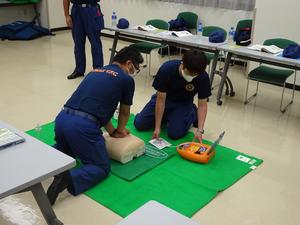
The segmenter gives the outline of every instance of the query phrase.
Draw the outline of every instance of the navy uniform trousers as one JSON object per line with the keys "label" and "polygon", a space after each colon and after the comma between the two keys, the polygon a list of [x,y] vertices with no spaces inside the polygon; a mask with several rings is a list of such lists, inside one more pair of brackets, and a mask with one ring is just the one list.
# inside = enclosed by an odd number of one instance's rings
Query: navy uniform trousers
{"label": "navy uniform trousers", "polygon": [[99,68],[103,67],[103,59],[102,44],[100,38],[100,32],[104,27],[104,20],[99,5],[92,6],[88,7],[83,7],[79,5],[74,4],[71,11],[73,27],[72,28],[72,34],[75,46],[74,50],[76,67],[74,71],[80,73],[84,74],[86,67],[86,60],[85,49],[86,37],[88,37],[91,47],[93,63],[93,68]]}
{"label": "navy uniform trousers", "polygon": [[110,161],[107,153],[103,136],[99,126],[95,122],[83,117],[62,111],[61,111],[56,118],[55,123],[55,134],[56,144],[55,148],[74,158],[80,159],[82,163],[81,167],[71,169],[70,173],[72,181],[73,187],[68,188],[68,190],[71,194],[76,195],[80,194],[101,181],[107,177],[110,171]]}
{"label": "navy uniform trousers", "polygon": [[[197,117],[197,110],[193,103],[194,102],[179,102],[173,101],[166,99],[164,115],[163,116],[162,123],[167,123],[167,130],[168,136],[172,139],[177,139],[181,138],[186,135],[191,126]],[[149,130],[155,128],[155,116],[156,94],[151,97],[151,99],[146,105],[140,113],[136,115],[134,122],[135,127],[140,131],[144,131]]]}

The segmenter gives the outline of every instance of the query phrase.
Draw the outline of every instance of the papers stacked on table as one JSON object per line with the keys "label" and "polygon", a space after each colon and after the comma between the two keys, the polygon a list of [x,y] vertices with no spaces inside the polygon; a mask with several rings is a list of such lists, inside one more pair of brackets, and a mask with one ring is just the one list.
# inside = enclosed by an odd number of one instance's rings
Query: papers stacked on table
{"label": "papers stacked on table", "polygon": [[12,131],[6,128],[0,128],[0,150],[9,146],[21,143],[25,141],[25,139]]}
{"label": "papers stacked on table", "polygon": [[192,35],[194,34],[189,33],[191,32],[185,31],[174,31],[173,30],[172,35],[179,37],[193,36]]}
{"label": "papers stacked on table", "polygon": [[283,52],[283,49],[280,48],[274,45],[266,46],[268,45],[261,45],[257,44],[255,45],[254,45],[247,47],[249,49],[259,51],[265,52],[273,54],[277,54]]}

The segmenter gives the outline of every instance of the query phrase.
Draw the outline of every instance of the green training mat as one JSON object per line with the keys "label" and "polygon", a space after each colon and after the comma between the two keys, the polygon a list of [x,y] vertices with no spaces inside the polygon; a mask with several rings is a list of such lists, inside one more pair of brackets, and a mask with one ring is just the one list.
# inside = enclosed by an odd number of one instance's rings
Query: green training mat
{"label": "green training mat", "polygon": [[[107,179],[92,188],[85,193],[86,195],[120,215],[120,216],[125,217],[148,201],[155,200],[184,215],[190,217],[200,209],[210,202],[216,196],[218,192],[224,190],[232,185],[248,173],[252,171],[251,167],[260,165],[263,161],[259,159],[233,150],[222,146],[217,146],[216,151],[216,156],[211,160],[209,164],[201,164],[189,161],[182,158],[176,152],[176,146],[182,143],[191,141],[193,137],[193,133],[188,133],[184,138],[175,141],[167,138],[165,129],[162,129],[162,137],[173,145],[167,149],[167,153],[174,153],[174,156],[164,162],[146,173],[129,182],[111,173]],[[133,123],[134,116],[131,116],[127,128],[135,135],[147,142],[150,138],[153,131],[139,132],[134,128]],[[53,125],[50,133],[44,136],[43,131],[48,129],[51,124],[47,124],[42,130],[39,135],[40,139],[44,141],[48,144],[52,144],[49,139],[53,139]],[[246,163],[236,159],[238,156],[245,156],[251,159],[252,164]],[[36,133],[34,129],[28,134]],[[204,143],[211,143],[205,140]]]}
{"label": "green training mat", "polygon": [[159,165],[170,158],[174,155],[173,153],[169,153],[167,157],[165,158],[153,158],[146,155],[141,156],[125,164],[123,164],[113,160],[111,160],[111,172],[116,175],[126,180],[130,181],[136,178],[146,172],[150,170]]}

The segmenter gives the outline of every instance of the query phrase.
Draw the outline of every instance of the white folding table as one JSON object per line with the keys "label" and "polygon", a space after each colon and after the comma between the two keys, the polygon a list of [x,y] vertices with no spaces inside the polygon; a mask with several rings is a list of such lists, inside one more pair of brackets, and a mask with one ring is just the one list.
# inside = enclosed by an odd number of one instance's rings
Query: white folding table
{"label": "white folding table", "polygon": [[134,27],[130,27],[126,29],[120,29],[116,27],[107,27],[104,29],[115,32],[114,37],[113,44],[111,50],[110,62],[111,64],[116,51],[117,44],[119,39],[123,39],[130,42],[145,41],[160,43],[185,48],[190,48],[202,50],[202,51],[214,53],[214,57],[211,68],[210,75],[211,81],[216,72],[216,68],[218,59],[220,53],[219,46],[226,44],[226,42],[218,43],[213,43],[209,42],[208,37],[197,35],[188,36],[184,37],[177,37],[173,35],[162,35],[162,32],[158,31],[143,31],[139,30]]}
{"label": "white folding table", "polygon": [[58,220],[54,212],[43,188],[41,182],[49,178],[75,166],[75,160],[53,148],[22,132],[5,123],[0,121],[0,128],[6,127],[25,138],[25,142],[5,148],[0,150],[0,199],[4,198],[10,195],[27,191],[32,191],[34,197],[48,225],[59,225],[64,224]]}
{"label": "white folding table", "polygon": [[228,44],[220,46],[219,45],[219,50],[227,52],[227,56],[225,62],[224,68],[222,73],[221,80],[218,91],[217,96],[217,103],[218,105],[222,105],[222,100],[221,100],[223,89],[228,72],[229,67],[231,59],[234,55],[234,57],[247,60],[272,65],[281,67],[296,70],[300,70],[300,60],[286,58],[263,52],[255,51],[256,50],[251,50],[246,47],[240,46],[242,47],[235,46]]}
{"label": "white folding table", "polygon": [[173,210],[155,201],[151,200],[141,207],[129,215],[116,225],[200,225],[189,218],[184,216]]}

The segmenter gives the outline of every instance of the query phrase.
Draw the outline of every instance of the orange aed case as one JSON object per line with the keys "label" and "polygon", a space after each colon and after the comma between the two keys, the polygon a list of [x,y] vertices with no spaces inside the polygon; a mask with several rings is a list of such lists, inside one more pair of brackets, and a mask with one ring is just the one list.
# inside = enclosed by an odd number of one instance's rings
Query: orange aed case
{"label": "orange aed case", "polygon": [[206,164],[207,163],[213,158],[216,153],[215,147],[217,146],[222,139],[225,133],[226,132],[222,132],[218,139],[210,146],[206,144],[193,142],[188,142],[180,144],[177,148],[177,153],[178,151],[179,155],[186,159],[196,162],[202,163]]}

